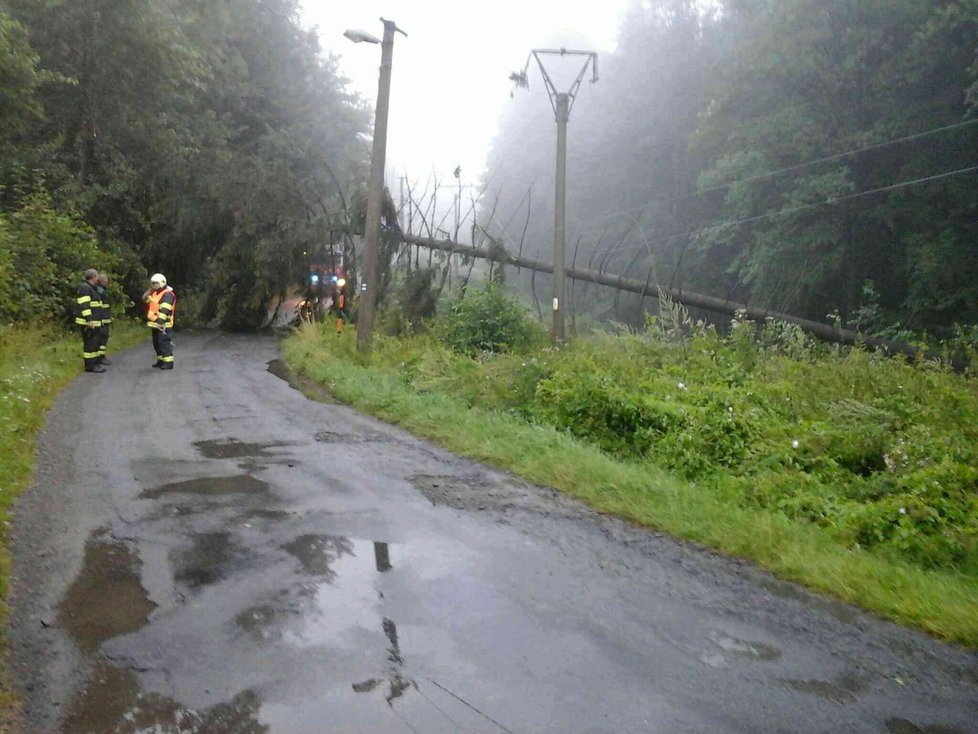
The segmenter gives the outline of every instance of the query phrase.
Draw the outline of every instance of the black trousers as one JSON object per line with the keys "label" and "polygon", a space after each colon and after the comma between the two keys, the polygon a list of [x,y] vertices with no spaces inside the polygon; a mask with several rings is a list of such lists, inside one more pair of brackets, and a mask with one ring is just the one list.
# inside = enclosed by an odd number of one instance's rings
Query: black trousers
{"label": "black trousers", "polygon": [[174,361],[173,354],[173,346],[170,329],[166,329],[161,331],[154,329],[152,336],[153,344],[157,357],[157,363],[165,367],[168,366],[172,367]]}
{"label": "black trousers", "polygon": [[99,330],[100,341],[99,344],[99,349],[100,357],[105,357],[107,352],[107,344],[109,340],[109,325],[102,325]]}
{"label": "black trousers", "polygon": [[99,352],[101,340],[100,332],[100,328],[93,328],[83,327],[81,331],[83,344],[83,358],[86,371],[91,371],[96,367],[99,361]]}

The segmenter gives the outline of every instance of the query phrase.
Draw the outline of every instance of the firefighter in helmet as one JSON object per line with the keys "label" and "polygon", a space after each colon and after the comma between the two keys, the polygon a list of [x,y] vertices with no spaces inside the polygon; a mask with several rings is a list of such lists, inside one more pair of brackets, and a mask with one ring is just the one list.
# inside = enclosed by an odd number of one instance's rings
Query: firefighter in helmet
{"label": "firefighter in helmet", "polygon": [[164,274],[157,273],[150,278],[150,287],[143,295],[143,300],[147,305],[147,324],[152,330],[153,345],[158,359],[152,367],[170,371],[174,366],[172,335],[176,297],[174,290],[168,286]]}
{"label": "firefighter in helmet", "polygon": [[337,320],[337,335],[342,334],[344,321],[349,321],[349,314],[347,307],[346,280],[343,278],[339,278],[334,282],[332,298],[332,302],[330,308]]}

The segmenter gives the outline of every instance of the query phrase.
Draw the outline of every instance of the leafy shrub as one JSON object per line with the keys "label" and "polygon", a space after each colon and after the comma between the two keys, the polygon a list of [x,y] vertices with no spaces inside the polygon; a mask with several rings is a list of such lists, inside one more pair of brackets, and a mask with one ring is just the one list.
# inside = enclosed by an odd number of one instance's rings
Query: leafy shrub
{"label": "leafy shrub", "polygon": [[536,403],[535,415],[544,422],[566,430],[577,436],[589,439],[606,451],[622,454],[642,455],[652,447],[658,438],[683,426],[684,417],[676,406],[661,399],[633,392],[609,375],[597,372],[585,373],[576,370],[558,372],[549,378],[540,382],[535,395]]}
{"label": "leafy shrub", "polygon": [[[54,211],[44,195],[34,195],[28,199],[22,208],[10,214],[0,214],[0,322],[7,323],[66,318],[71,312],[76,286],[80,283],[83,270],[91,267],[114,274],[123,265],[124,257],[101,246],[93,231],[75,216]],[[112,283],[110,292],[118,312],[129,304],[118,283]]]}
{"label": "leafy shrub", "polygon": [[494,283],[488,283],[483,290],[466,289],[445,314],[440,314],[433,324],[433,332],[437,339],[454,350],[470,355],[485,352],[499,353],[523,349],[540,342],[544,337],[542,330],[530,317],[527,310],[506,294],[502,287]]}

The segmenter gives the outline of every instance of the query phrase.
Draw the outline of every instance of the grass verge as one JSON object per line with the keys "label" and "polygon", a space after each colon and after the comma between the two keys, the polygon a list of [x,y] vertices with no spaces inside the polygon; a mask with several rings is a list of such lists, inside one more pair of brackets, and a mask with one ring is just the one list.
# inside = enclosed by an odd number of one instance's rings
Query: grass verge
{"label": "grass verge", "polygon": [[[7,533],[11,508],[20,493],[30,485],[35,460],[37,435],[43,427],[47,412],[58,393],[82,371],[81,345],[79,336],[54,326],[0,326],[0,455],[0,598],[6,599],[12,562],[7,547]],[[11,687],[10,672],[6,663],[7,640],[0,637],[0,655],[4,661],[0,665],[0,731],[11,731],[17,716],[18,700]],[[109,353],[131,346],[147,337],[146,328],[134,323],[117,322],[113,327]],[[0,610],[5,620],[7,611],[5,601]]]}
{"label": "grass verge", "polygon": [[419,390],[406,379],[403,369],[379,359],[357,358],[352,350],[353,330],[339,338],[307,326],[283,343],[283,356],[291,368],[326,387],[340,400],[437,442],[453,451],[509,470],[533,482],[555,487],[599,509],[759,564],[781,577],[858,605],[890,619],[920,628],[940,638],[978,648],[978,589],[969,575],[943,570],[927,570],[897,558],[848,547],[821,527],[792,520],[783,514],[741,505],[734,494],[704,482],[691,482],[643,462],[617,458],[584,441],[545,425],[532,424],[511,412],[481,408],[436,388]]}

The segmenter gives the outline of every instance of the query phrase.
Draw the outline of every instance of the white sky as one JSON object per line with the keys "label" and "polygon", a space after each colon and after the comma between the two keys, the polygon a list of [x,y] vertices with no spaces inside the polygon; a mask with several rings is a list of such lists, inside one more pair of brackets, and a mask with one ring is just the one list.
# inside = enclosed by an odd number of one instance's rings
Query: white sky
{"label": "white sky", "polygon": [[[318,27],[322,46],[340,57],[340,71],[352,81],[350,86],[373,105],[377,92],[380,46],[347,41],[341,34],[348,28],[364,29],[378,38],[382,36],[381,16],[395,21],[409,36],[395,35],[387,156],[388,184],[396,198],[397,182],[391,177],[406,173],[423,184],[434,167],[441,182],[455,184],[451,171],[461,164],[463,183],[476,183],[483,170],[486,152],[500,114],[514,89],[508,73],[522,68],[531,48],[545,46],[555,33],[568,31],[591,39],[589,50],[606,51],[614,49],[621,15],[632,0],[410,0],[303,0],[305,25]],[[543,87],[531,87],[529,94],[546,95]]]}

